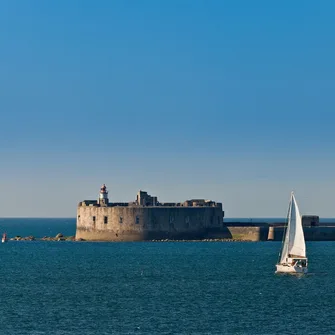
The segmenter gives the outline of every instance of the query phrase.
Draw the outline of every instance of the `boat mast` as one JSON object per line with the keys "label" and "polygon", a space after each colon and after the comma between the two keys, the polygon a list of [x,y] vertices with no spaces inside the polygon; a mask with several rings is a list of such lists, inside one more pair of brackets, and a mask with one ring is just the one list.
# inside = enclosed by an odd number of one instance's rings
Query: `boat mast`
{"label": "boat mast", "polygon": [[292,204],[292,198],[293,192],[292,190],[291,195],[290,202],[287,214],[286,222],[286,226],[284,228],[282,240],[282,243],[278,258],[278,262],[276,263],[280,264],[281,255],[283,250],[286,234],[288,226],[289,216]]}

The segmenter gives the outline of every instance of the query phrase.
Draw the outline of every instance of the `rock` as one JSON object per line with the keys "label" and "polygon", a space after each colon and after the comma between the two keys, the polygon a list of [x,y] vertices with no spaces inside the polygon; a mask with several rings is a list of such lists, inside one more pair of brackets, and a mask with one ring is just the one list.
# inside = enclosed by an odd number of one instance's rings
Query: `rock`
{"label": "rock", "polygon": [[60,238],[63,238],[63,234],[59,233],[55,236],[56,241],[57,240]]}
{"label": "rock", "polygon": [[52,241],[55,239],[51,237],[44,236],[41,240],[46,241]]}
{"label": "rock", "polygon": [[75,241],[75,236],[69,236],[65,237],[65,240],[68,241]]}

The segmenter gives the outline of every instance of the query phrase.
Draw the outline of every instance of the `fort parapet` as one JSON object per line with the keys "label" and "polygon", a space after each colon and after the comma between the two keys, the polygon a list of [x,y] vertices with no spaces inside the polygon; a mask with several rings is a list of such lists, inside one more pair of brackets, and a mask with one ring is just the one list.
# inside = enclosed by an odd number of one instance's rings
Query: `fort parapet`
{"label": "fort parapet", "polygon": [[104,184],[100,189],[99,200],[86,200],[79,203],[77,211],[76,239],[81,239],[96,241],[140,241],[160,239],[185,239],[189,240],[211,238],[224,235],[225,227],[223,223],[224,213],[222,207],[222,203],[218,203],[210,200],[198,199],[194,199],[179,203],[160,203],[156,196],[150,196],[147,192],[139,191],[134,202],[124,203],[109,203],[107,188]]}

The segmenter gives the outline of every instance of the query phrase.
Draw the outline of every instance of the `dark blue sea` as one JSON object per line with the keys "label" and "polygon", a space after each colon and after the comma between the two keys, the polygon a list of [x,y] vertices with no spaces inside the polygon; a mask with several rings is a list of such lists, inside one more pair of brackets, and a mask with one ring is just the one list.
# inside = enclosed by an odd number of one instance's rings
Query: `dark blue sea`
{"label": "dark blue sea", "polygon": [[[98,335],[109,334],[335,334],[335,264],[335,242],[306,242],[310,266],[308,275],[300,277],[274,274],[281,242],[172,242],[102,243],[80,242],[9,241],[5,244],[0,244],[1,254],[0,281],[1,302],[0,315],[0,334],[32,334],[37,335],[94,334]],[[7,231],[10,236],[15,235],[53,236],[60,232],[66,235],[74,235],[75,219],[1,219],[0,229]]]}

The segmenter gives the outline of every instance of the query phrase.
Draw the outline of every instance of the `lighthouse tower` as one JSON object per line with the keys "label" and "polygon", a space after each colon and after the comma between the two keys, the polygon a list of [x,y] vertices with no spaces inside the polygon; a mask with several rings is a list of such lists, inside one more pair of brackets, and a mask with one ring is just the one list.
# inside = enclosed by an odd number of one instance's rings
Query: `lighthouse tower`
{"label": "lighthouse tower", "polygon": [[105,184],[103,184],[100,189],[99,200],[99,202],[98,200],[100,206],[104,207],[108,206],[109,201],[108,196],[108,192]]}

